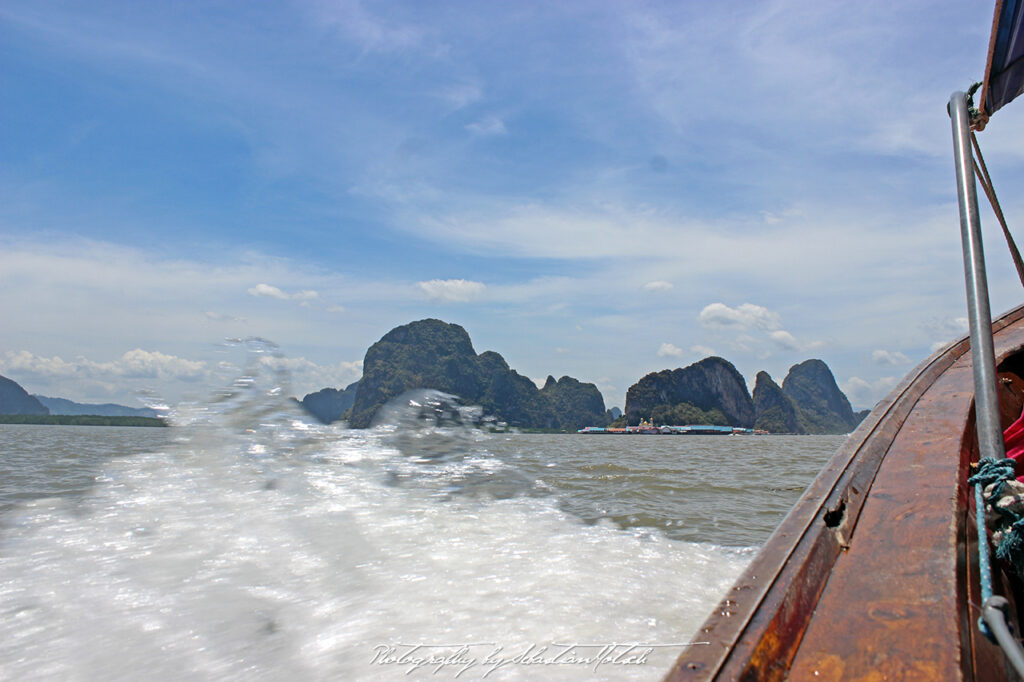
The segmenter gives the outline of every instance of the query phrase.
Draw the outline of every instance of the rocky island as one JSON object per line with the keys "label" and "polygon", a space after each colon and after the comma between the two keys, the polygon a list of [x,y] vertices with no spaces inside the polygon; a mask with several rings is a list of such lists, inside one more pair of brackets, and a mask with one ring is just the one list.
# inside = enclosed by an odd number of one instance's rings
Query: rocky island
{"label": "rocky island", "polygon": [[706,424],[761,429],[776,433],[809,434],[839,434],[851,432],[868,412],[854,413],[847,398],[838,387],[828,366],[817,358],[792,366],[781,387],[764,371],[758,373],[753,395],[748,392],[745,380],[730,362],[720,357],[709,357],[687,367],[648,374],[627,391],[624,419],[627,424],[637,425],[643,417],[656,424]]}
{"label": "rocky island", "polygon": [[549,376],[543,388],[511,368],[500,354],[489,350],[477,355],[467,332],[461,326],[434,319],[425,319],[394,328],[368,349],[364,358],[363,375],[355,387],[354,398],[348,418],[350,426],[357,428],[369,426],[378,409],[390,400],[413,388],[430,388],[450,393],[482,408],[485,413],[514,427],[527,428],[574,430],[595,422],[603,423],[607,420],[603,398],[595,385],[564,376],[557,380]]}

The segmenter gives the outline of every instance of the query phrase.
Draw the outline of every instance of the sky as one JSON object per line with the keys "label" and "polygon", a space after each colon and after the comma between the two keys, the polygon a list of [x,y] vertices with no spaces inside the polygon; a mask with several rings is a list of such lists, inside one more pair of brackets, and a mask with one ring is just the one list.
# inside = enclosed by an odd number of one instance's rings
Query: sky
{"label": "sky", "polygon": [[[732,361],[752,387],[759,370],[781,383],[791,365],[813,357],[826,361],[856,409],[870,408],[931,352],[967,332],[949,117],[948,96],[982,78],[992,17],[991,5],[959,1],[503,2],[63,2],[3,0],[0,20],[0,372],[36,394],[135,405],[143,389],[171,402],[199,398],[223,378],[225,358],[239,353],[226,339],[262,338],[279,348],[261,361],[289,370],[293,396],[358,380],[365,350],[393,327],[427,317],[463,325],[478,351],[497,350],[515,370],[535,380],[568,375],[599,386],[608,407],[624,405],[626,389],[649,372],[682,367],[714,354]],[[1010,190],[1024,178],[1023,106],[1009,105],[978,135],[1009,222],[1024,214],[1024,196]],[[1020,287],[991,210],[983,212],[993,312],[1003,312],[1020,302]]]}

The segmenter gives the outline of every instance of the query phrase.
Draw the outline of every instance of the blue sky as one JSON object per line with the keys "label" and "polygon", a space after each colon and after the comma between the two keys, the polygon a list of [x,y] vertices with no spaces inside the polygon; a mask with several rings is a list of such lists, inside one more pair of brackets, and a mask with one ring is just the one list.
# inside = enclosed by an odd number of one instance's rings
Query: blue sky
{"label": "blue sky", "polygon": [[[751,381],[762,368],[781,383],[789,366],[813,356],[826,360],[856,407],[869,407],[937,346],[965,332],[963,287],[946,100],[982,76],[992,9],[982,2],[470,2],[86,3],[7,0],[0,10],[0,371],[33,392],[81,400],[134,402],[134,391],[149,387],[170,400],[201,393],[217,378],[218,345],[224,338],[259,336],[279,344],[296,394],[355,381],[365,349],[394,326],[430,316],[464,325],[479,351],[496,349],[517,370],[537,380],[566,374],[598,384],[609,406],[623,404],[626,389],[647,372],[688,365],[711,353],[728,358]],[[1024,200],[1010,191],[1024,176],[1021,106],[999,112],[980,138],[1010,221],[1024,214]],[[984,213],[994,311],[1019,302],[1019,288],[993,218]]]}

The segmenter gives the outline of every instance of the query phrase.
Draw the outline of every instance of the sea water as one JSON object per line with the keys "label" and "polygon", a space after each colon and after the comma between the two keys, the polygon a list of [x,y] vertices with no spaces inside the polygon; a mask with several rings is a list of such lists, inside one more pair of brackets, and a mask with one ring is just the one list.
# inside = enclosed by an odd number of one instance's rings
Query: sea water
{"label": "sea water", "polygon": [[[494,433],[454,398],[420,395],[397,402],[377,428],[360,431],[313,425],[283,395],[280,378],[249,373],[210,400],[177,407],[169,429],[0,425],[0,679],[127,680],[131,679],[226,680],[658,680],[686,647],[700,646],[699,625],[843,438],[762,436],[601,436]],[[422,406],[432,400],[466,419],[432,419]]]}

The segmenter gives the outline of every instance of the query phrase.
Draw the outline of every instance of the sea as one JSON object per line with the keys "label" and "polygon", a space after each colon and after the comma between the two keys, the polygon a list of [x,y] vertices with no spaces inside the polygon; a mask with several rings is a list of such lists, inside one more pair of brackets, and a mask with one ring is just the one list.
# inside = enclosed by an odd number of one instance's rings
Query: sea
{"label": "sea", "polygon": [[279,375],[266,380],[249,373],[210,397],[166,409],[171,428],[0,425],[0,679],[131,680],[659,680],[684,650],[701,644],[699,626],[845,437],[841,436],[696,436],[525,434],[496,428],[479,410],[438,392],[407,394],[388,407],[374,429],[357,430],[313,424],[284,396]]}

